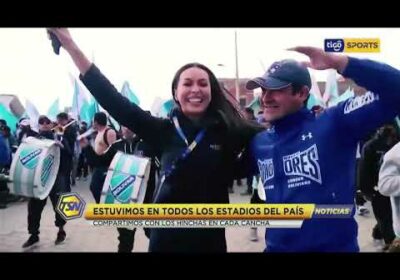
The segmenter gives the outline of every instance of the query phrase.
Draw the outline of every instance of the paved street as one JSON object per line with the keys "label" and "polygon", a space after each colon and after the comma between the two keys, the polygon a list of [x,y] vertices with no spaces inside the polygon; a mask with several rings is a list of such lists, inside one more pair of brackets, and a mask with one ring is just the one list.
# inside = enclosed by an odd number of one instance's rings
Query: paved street
{"label": "paved street", "polygon": [[[117,248],[117,230],[114,228],[96,228],[88,224],[84,219],[80,219],[69,221],[66,226],[67,238],[65,242],[57,246],[53,245],[57,233],[57,229],[54,225],[54,213],[51,207],[50,199],[47,203],[42,215],[40,241],[37,246],[26,251],[31,252],[116,252]],[[27,230],[27,202],[18,202],[9,204],[7,209],[0,210],[0,252],[24,252],[21,246],[29,236]],[[259,242],[253,242],[249,240],[249,228],[227,228],[227,234],[228,252],[262,252],[265,247],[263,237],[266,229],[258,229]],[[359,227],[359,242],[362,252],[370,252],[379,251],[379,247],[374,244],[371,237],[371,231],[374,223],[372,212],[366,217],[357,216]],[[147,252],[148,244],[148,240],[145,236],[143,230],[139,229],[137,232],[134,247],[134,252]],[[83,182],[78,180],[78,183],[72,190],[81,194],[87,203],[94,202],[89,190],[89,181]],[[240,195],[246,188],[235,186],[235,191],[231,196],[231,203],[247,203],[251,197]],[[370,208],[370,204],[366,205]]]}

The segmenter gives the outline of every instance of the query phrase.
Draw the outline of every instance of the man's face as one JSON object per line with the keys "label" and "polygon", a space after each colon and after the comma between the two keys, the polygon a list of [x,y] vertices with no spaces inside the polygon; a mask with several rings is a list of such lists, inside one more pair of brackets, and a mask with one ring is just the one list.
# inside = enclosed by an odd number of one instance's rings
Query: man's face
{"label": "man's face", "polygon": [[262,88],[262,94],[260,100],[261,106],[263,110],[263,114],[265,121],[270,122],[278,120],[284,117],[297,111],[303,107],[303,103],[307,97],[308,93],[305,94],[306,89],[303,88],[300,92],[294,94],[292,86],[290,86],[280,89],[276,90],[271,90]]}
{"label": "man's face", "polygon": [[382,126],[379,130],[379,132],[380,132],[382,136],[387,137],[395,137],[396,135],[396,131],[395,127],[394,127],[391,125],[384,125],[386,126]]}
{"label": "man's face", "polygon": [[30,126],[28,125],[20,125],[20,127],[21,131],[25,131],[23,132],[30,130]]}
{"label": "man's face", "polygon": [[68,120],[61,118],[57,118],[57,123],[62,126],[66,125],[68,122]]}
{"label": "man's face", "polygon": [[43,121],[39,121],[39,130],[42,131],[51,131],[52,127],[52,123],[50,121],[46,120],[41,120]]}
{"label": "man's face", "polygon": [[92,129],[93,128],[96,132],[99,128],[99,126],[97,122],[95,121],[93,121]]}

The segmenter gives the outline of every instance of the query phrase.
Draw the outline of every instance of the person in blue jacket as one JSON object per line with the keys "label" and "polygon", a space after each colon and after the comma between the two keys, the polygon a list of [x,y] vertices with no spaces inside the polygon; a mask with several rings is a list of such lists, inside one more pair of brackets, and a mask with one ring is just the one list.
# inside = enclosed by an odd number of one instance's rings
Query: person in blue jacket
{"label": "person in blue jacket", "polygon": [[0,132],[0,167],[3,167],[9,164],[10,158],[10,152],[8,147],[5,141],[6,141]]}
{"label": "person in blue jacket", "polygon": [[[10,154],[11,154],[9,149],[5,141],[6,141],[1,132],[0,133],[0,173],[4,172],[6,167],[10,165],[10,161],[11,159]],[[2,181],[0,178],[0,209],[3,209],[7,207],[7,199],[8,189],[6,181]]]}
{"label": "person in blue jacket", "polygon": [[[353,204],[355,195],[355,158],[357,142],[386,122],[392,120],[400,111],[400,71],[385,64],[365,59],[360,59],[332,53],[326,53],[321,49],[310,47],[298,47],[290,49],[309,56],[310,62],[302,63],[292,60],[275,61],[263,76],[249,81],[246,86],[250,89],[262,88],[261,104],[265,120],[272,123],[271,128],[256,135],[251,142],[250,153],[254,166],[258,168],[266,191],[267,203]],[[309,219],[305,221],[300,229],[268,229],[266,233],[266,252],[301,252],[308,251],[331,252],[359,252],[357,239],[358,229],[353,210],[352,218]],[[307,110],[305,105],[310,93],[311,81],[306,66],[319,70],[334,69],[345,77],[353,80],[369,91],[364,95],[354,97],[325,110],[318,116]]]}

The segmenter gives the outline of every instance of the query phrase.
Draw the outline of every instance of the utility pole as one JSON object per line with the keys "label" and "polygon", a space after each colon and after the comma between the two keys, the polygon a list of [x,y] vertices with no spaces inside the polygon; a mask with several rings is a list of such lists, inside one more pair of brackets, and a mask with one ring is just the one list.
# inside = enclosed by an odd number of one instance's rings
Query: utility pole
{"label": "utility pole", "polygon": [[236,94],[236,98],[238,102],[239,106],[240,104],[240,96],[239,83],[239,79],[238,62],[238,56],[237,39],[237,32],[235,29],[235,52],[236,70],[236,78],[235,82]]}

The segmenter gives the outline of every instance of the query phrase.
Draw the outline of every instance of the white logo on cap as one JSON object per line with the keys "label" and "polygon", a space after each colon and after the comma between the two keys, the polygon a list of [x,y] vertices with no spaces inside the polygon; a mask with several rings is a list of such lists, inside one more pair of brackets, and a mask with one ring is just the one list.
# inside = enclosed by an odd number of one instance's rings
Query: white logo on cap
{"label": "white logo on cap", "polygon": [[277,62],[275,63],[269,68],[268,73],[272,74],[273,73],[281,67],[280,63]]}

